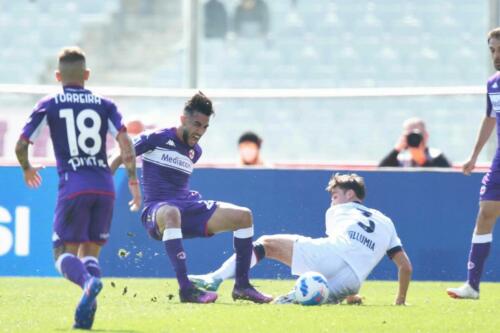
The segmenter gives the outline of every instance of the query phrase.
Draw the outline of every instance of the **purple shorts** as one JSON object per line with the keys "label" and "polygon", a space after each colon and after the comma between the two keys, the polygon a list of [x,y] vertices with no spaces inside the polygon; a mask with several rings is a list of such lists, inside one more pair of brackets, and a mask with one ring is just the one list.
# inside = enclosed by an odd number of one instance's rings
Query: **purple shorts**
{"label": "purple shorts", "polygon": [[109,232],[112,218],[114,203],[114,197],[110,195],[102,194],[84,193],[70,198],[58,200],[56,207],[52,239],[54,248],[58,247],[65,243],[76,243],[93,242],[101,245],[105,243],[109,237]]}
{"label": "purple shorts", "polygon": [[490,170],[482,179],[482,185],[480,189],[480,201],[500,201],[500,171],[494,171]]}
{"label": "purple shorts", "polygon": [[147,204],[143,210],[141,218],[143,225],[147,230],[149,235],[156,240],[162,240],[162,235],[158,229],[156,222],[156,214],[159,208],[165,205],[173,206],[179,209],[181,217],[181,227],[183,238],[209,237],[213,235],[207,232],[207,224],[217,207],[216,201],[206,200],[171,200],[169,201],[155,202]]}

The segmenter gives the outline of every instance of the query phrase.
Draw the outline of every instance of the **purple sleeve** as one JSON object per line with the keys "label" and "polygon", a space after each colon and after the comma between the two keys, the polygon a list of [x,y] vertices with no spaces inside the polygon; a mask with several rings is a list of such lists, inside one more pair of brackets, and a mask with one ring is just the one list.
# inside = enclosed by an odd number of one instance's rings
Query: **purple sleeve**
{"label": "purple sleeve", "polygon": [[42,100],[36,105],[29,119],[25,125],[22,130],[21,137],[22,138],[31,143],[37,138],[41,131],[47,124],[47,112],[46,108],[47,102]]}
{"label": "purple sleeve", "polygon": [[117,109],[116,105],[113,102],[109,101],[108,112],[108,131],[115,139],[119,132],[120,132],[126,129],[124,125],[122,120],[122,116]]}
{"label": "purple sleeve", "polygon": [[139,156],[146,152],[154,149],[155,147],[154,143],[152,143],[152,141],[154,137],[154,133],[143,133],[136,137],[135,137],[133,141],[135,150],[136,156]]}
{"label": "purple sleeve", "polygon": [[196,145],[194,149],[195,151],[195,155],[192,161],[194,162],[192,163],[196,163],[198,161],[202,154],[202,150],[200,146],[198,145]]}
{"label": "purple sleeve", "polygon": [[492,107],[491,101],[488,93],[486,96],[487,102],[486,111],[486,115],[489,117],[491,117]]}

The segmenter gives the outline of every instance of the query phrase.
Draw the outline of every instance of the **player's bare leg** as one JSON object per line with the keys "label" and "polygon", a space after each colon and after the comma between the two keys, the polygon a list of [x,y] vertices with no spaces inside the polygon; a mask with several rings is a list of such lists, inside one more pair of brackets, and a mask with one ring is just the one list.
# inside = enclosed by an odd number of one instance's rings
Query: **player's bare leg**
{"label": "player's bare leg", "polygon": [[489,254],[492,240],[492,233],[497,219],[500,215],[500,201],[486,201],[480,201],[480,207],[472,240],[471,248],[467,265],[468,271],[468,278],[465,284],[458,288],[448,288],[447,292],[450,297],[456,298],[479,299],[479,286],[484,263]]}
{"label": "player's bare leg", "polygon": [[258,303],[267,303],[271,301],[273,297],[259,293],[249,282],[248,272],[250,267],[253,250],[252,240],[254,232],[253,227],[253,219],[251,211],[247,208],[241,207],[227,203],[219,202],[217,208],[207,224],[207,229],[208,233],[214,234],[226,231],[233,231],[234,236],[233,241],[235,252],[235,276],[236,274],[235,285],[232,294],[233,299],[249,300]]}
{"label": "player's bare leg", "polygon": [[274,259],[283,263],[290,267],[291,267],[293,254],[293,246],[296,241],[300,236],[296,235],[284,234],[277,234],[279,235],[262,236],[258,241],[264,246],[266,258]]}
{"label": "player's bare leg", "polygon": [[202,303],[213,303],[217,298],[217,294],[213,292],[204,291],[197,288],[190,282],[187,276],[186,254],[183,247],[182,241],[181,218],[179,208],[167,205],[163,205],[158,210],[156,214],[156,221],[159,231],[164,235],[162,239],[168,256],[173,267],[176,273],[176,277],[179,284],[179,294],[181,302]]}

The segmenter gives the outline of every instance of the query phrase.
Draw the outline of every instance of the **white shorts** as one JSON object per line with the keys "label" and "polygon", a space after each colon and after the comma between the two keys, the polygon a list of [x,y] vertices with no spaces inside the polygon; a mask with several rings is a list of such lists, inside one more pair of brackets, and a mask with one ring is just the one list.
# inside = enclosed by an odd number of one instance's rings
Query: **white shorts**
{"label": "white shorts", "polygon": [[327,238],[320,238],[314,239],[306,237],[298,237],[293,247],[292,263],[291,266],[292,274],[297,276],[310,271],[315,271],[321,273],[326,277],[330,291],[330,295],[329,302],[337,303],[341,301],[346,297],[350,295],[357,294],[361,286],[360,280],[352,269],[332,248],[333,247]]}

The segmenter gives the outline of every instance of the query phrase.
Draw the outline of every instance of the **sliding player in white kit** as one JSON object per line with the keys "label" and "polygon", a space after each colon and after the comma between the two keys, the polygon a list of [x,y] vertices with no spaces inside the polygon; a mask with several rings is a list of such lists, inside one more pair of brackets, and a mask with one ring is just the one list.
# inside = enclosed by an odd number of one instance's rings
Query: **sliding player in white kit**
{"label": "sliding player in white kit", "polygon": [[[251,267],[265,257],[277,260],[291,267],[292,275],[300,275],[309,271],[319,272],[327,278],[330,291],[329,303],[337,303],[346,298],[348,302],[355,303],[360,301],[359,296],[352,296],[357,294],[363,282],[386,253],[398,267],[399,283],[395,304],[404,306],[413,268],[403,248],[391,219],[375,209],[368,208],[361,203],[365,196],[365,187],[363,178],[355,174],[335,174],[331,178],[326,189],[331,195],[331,206],[326,213],[326,237],[314,239],[298,235],[277,235],[263,236],[254,243],[254,250]],[[224,279],[235,277],[235,259],[233,254],[217,271],[204,275],[190,275],[190,280],[198,286],[210,290],[216,290]],[[276,298],[274,303],[295,303],[294,292]]]}

